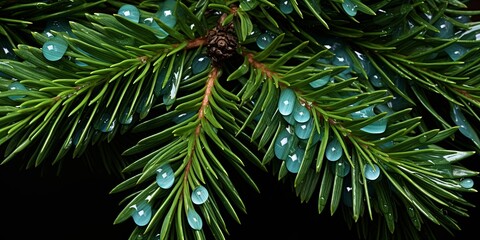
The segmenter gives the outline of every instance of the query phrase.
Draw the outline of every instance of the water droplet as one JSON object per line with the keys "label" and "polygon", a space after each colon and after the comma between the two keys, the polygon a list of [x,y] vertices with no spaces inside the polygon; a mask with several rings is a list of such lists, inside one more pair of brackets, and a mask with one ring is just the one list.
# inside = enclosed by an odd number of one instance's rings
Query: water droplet
{"label": "water droplet", "polygon": [[343,177],[347,176],[350,172],[351,168],[349,163],[342,158],[338,161],[334,162],[334,163],[336,167],[336,175],[342,177]]}
{"label": "water droplet", "polygon": [[257,37],[256,42],[258,47],[263,50],[264,49],[268,47],[269,45],[273,40],[273,38],[271,34],[267,33],[262,33]]}
{"label": "water droplet", "polygon": [[203,222],[200,216],[194,209],[190,208],[187,213],[187,219],[189,224],[192,229],[197,230],[201,230],[203,225]]}
{"label": "water droplet", "polygon": [[192,64],[192,74],[197,74],[202,72],[207,69],[210,64],[211,61],[209,57],[205,55],[201,54],[199,54],[193,59]]}
{"label": "water droplet", "polygon": [[159,20],[169,27],[173,29],[176,24],[177,20],[175,13],[176,5],[176,0],[166,0],[161,6],[161,8],[156,12],[156,16],[160,19]]}
{"label": "water droplet", "polygon": [[304,123],[295,123],[294,127],[295,131],[295,135],[300,139],[305,140],[309,138],[311,133],[314,126],[314,122],[312,118],[309,118],[311,119]]}
{"label": "water droplet", "polygon": [[197,186],[192,192],[191,197],[193,203],[197,205],[203,204],[207,200],[209,195],[208,191],[205,187],[200,185],[201,186]]}
{"label": "water droplet", "polygon": [[309,85],[313,88],[319,88],[327,84],[330,80],[330,76],[328,75],[326,76],[324,76],[320,78],[309,83]]}
{"label": "water droplet", "polygon": [[294,135],[290,132],[289,127],[286,128],[281,130],[277,136],[275,140],[274,152],[276,157],[281,160],[286,160],[291,151],[292,148],[294,144]]}
{"label": "water droplet", "polygon": [[190,118],[195,115],[195,112],[191,111],[193,112],[182,113],[174,117],[172,120],[174,123],[178,124]]}
{"label": "water droplet", "polygon": [[366,164],[364,167],[364,173],[365,177],[369,180],[376,180],[380,175],[380,170],[378,166],[379,165],[373,164],[373,168],[371,164]]}
{"label": "water droplet", "polygon": [[68,47],[68,43],[63,38],[59,36],[55,36],[50,39],[43,44],[42,49],[43,56],[48,60],[51,61],[57,61],[61,59],[64,55]]}
{"label": "water droplet", "polygon": [[139,226],[143,226],[147,225],[150,221],[152,216],[152,211],[151,207],[149,203],[145,201],[141,202],[130,207],[134,209],[134,211],[131,215],[135,223]]}
{"label": "water droplet", "polygon": [[358,13],[357,12],[358,5],[357,5],[350,0],[344,0],[342,4],[342,6],[344,10],[348,15],[353,17],[354,16]]}
{"label": "water droplet", "polygon": [[[20,91],[28,90],[22,83],[15,81],[11,83],[10,83],[8,87],[9,91],[13,91],[22,90]],[[27,95],[11,95],[7,97],[12,100],[17,100],[25,97]]]}
{"label": "water droplet", "polygon": [[298,173],[302,161],[304,156],[305,150],[301,148],[297,148],[293,154],[289,155],[287,159],[286,160],[286,167],[289,172],[294,173]]}
{"label": "water droplet", "polygon": [[453,61],[457,61],[458,60],[468,52],[468,49],[465,47],[457,43],[453,43],[444,49],[444,50],[450,57]]}
{"label": "water droplet", "polygon": [[454,28],[453,24],[444,18],[441,18],[437,20],[434,25],[439,31],[440,32],[435,33],[434,36],[437,37],[445,39],[448,39],[452,37],[454,33]]}
{"label": "water droplet", "polygon": [[464,115],[461,109],[458,105],[454,104],[452,104],[450,115],[452,119],[459,128],[459,131],[465,136],[469,138],[478,146],[480,146],[480,140],[475,130],[471,125]]}
{"label": "water droplet", "polygon": [[158,168],[157,171],[156,181],[159,186],[160,187],[164,189],[168,189],[173,185],[175,178],[173,170],[170,165],[170,164],[167,163]]}
{"label": "water droplet", "polygon": [[[111,117],[109,113],[103,113],[100,118],[99,118],[95,124],[95,129],[105,133],[108,132],[112,132],[115,127],[115,120],[112,121],[111,120]],[[110,120],[111,122],[110,124]]]}
{"label": "water droplet", "polygon": [[49,20],[46,25],[42,34],[50,38],[54,37],[53,31],[54,32],[63,32],[67,33],[71,36],[73,36],[69,22],[65,19],[57,19],[53,20]]}
{"label": "water droplet", "polygon": [[289,88],[285,88],[283,89],[282,89],[279,97],[278,108],[279,111],[281,115],[288,115],[292,113],[294,108],[297,101],[295,92],[291,89]]}
{"label": "water droplet", "polygon": [[464,178],[466,179],[461,180],[459,184],[464,188],[468,189],[473,187],[474,183],[473,179],[469,178]]}
{"label": "water droplet", "polygon": [[119,120],[120,124],[127,125],[131,123],[132,123],[133,119],[133,114],[129,114],[129,110],[130,110],[127,106],[123,111],[118,118],[118,122]]}
{"label": "water droplet", "polygon": [[140,17],[140,13],[139,9],[135,6],[130,4],[123,4],[119,9],[117,13],[122,16],[128,19],[133,22],[138,23],[139,23]]}
{"label": "water droplet", "polygon": [[373,75],[372,73],[369,77],[370,82],[374,87],[381,88],[385,86],[381,76],[379,75],[381,74],[375,73]]}
{"label": "water droplet", "polygon": [[13,47],[6,37],[0,36],[0,59],[6,59],[17,60],[17,57],[13,50]]}
{"label": "water droplet", "polygon": [[310,120],[310,114],[309,110],[305,107],[306,106],[298,101],[296,101],[295,104],[293,112],[295,121],[299,123],[304,123]]}
{"label": "water droplet", "polygon": [[285,14],[289,14],[293,12],[293,7],[290,1],[291,0],[279,0],[279,1],[278,5],[280,10]]}
{"label": "water droplet", "polygon": [[325,154],[326,158],[330,161],[336,161],[340,159],[340,158],[343,154],[343,150],[340,143],[337,138],[333,138],[327,145]]}
{"label": "water droplet", "polygon": [[154,19],[150,17],[151,18],[146,18],[142,21],[143,23],[144,24],[150,27],[150,28],[153,32],[157,38],[161,39],[165,39],[169,34],[162,28],[160,26]]}

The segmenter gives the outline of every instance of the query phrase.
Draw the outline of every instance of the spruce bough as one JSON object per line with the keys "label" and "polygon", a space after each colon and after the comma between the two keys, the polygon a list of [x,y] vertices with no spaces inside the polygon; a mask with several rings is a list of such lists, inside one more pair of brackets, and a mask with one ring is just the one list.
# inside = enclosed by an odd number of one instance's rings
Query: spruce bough
{"label": "spruce bough", "polygon": [[[214,1],[161,0],[133,1],[71,1],[5,1],[0,4],[0,109],[0,147],[3,154],[2,164],[21,164],[27,169],[48,165],[61,168],[63,162],[93,154],[108,170],[125,177],[110,193],[124,195],[123,209],[113,223],[133,221],[136,225],[128,239],[229,239],[227,217],[241,223],[239,212],[249,213],[237,186],[246,184],[261,193],[251,169],[259,169],[293,188],[300,201],[318,206],[318,214],[342,214],[362,239],[437,239],[442,233],[432,231],[432,226],[439,226],[450,235],[461,229],[457,219],[469,217],[468,211],[475,205],[466,200],[465,195],[476,194],[473,182],[479,171],[467,163],[475,160],[480,144],[478,125],[479,91],[479,25],[474,19],[480,12],[467,9],[468,2],[455,0],[389,1],[331,0],[327,1],[305,0],[268,1],[264,0]],[[117,141],[136,141],[125,149],[111,148],[106,153],[101,147]]]}

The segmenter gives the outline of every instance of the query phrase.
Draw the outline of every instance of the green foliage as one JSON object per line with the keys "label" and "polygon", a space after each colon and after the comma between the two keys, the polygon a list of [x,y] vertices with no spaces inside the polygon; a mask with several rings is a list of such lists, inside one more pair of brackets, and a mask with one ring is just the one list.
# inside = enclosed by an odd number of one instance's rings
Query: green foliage
{"label": "green foliage", "polygon": [[[249,169],[258,168],[293,186],[301,202],[317,201],[318,214],[342,212],[347,223],[353,221],[361,237],[367,239],[436,239],[436,234],[427,230],[430,224],[442,226],[448,233],[461,229],[456,217],[468,217],[468,209],[475,206],[463,197],[477,190],[462,183],[478,175],[478,171],[461,162],[471,160],[480,147],[478,137],[479,79],[479,24],[469,18],[480,13],[468,10],[465,2],[436,0],[416,1],[315,1],[311,0],[276,2],[264,0],[216,1],[79,1],[0,2],[0,42],[13,53],[5,53],[0,63],[0,144],[3,154],[2,163],[25,160],[27,168],[47,164],[58,165],[67,158],[79,158],[95,146],[110,144],[113,139],[136,140],[133,145],[121,150],[121,157],[103,153],[101,160],[109,170],[126,175],[126,179],[111,190],[112,194],[127,194],[115,224],[130,221],[137,208],[146,204],[152,209],[151,218],[131,231],[130,239],[207,239],[227,239],[229,234],[226,217],[241,222],[238,212],[249,212],[236,186],[243,183],[260,192]],[[53,37],[63,38],[69,46],[59,61],[47,60],[43,46]],[[191,197],[198,185],[205,187],[209,193],[207,201],[198,205]],[[162,187],[158,180],[158,174],[171,167],[172,186]],[[139,11],[139,21],[117,11],[127,3]],[[282,104],[286,98],[286,91],[293,96],[294,113],[284,114]],[[193,210],[203,222],[203,228],[191,224]],[[294,118],[299,108],[310,117],[304,122]],[[44,30],[53,23],[63,27]],[[310,126],[311,132],[301,132]],[[33,154],[22,155],[27,150]]]}

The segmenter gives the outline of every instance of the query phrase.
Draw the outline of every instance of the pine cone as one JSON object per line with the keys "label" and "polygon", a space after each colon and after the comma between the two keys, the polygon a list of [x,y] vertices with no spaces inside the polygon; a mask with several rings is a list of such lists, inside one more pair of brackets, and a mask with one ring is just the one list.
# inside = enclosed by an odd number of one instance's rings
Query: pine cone
{"label": "pine cone", "polygon": [[219,65],[225,60],[231,57],[235,52],[237,45],[237,39],[232,23],[224,27],[218,26],[209,31],[207,38],[207,53],[212,60],[213,64]]}

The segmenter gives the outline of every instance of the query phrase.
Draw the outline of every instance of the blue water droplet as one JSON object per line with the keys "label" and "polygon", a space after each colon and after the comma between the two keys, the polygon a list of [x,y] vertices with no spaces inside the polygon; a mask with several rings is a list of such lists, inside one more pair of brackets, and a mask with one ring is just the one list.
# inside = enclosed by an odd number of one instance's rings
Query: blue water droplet
{"label": "blue water droplet", "polygon": [[201,230],[203,226],[203,222],[200,216],[194,209],[190,208],[187,213],[187,220],[189,224],[190,227],[195,230]]}
{"label": "blue water droplet", "polygon": [[175,13],[176,5],[176,0],[166,0],[162,5],[161,3],[161,8],[156,12],[156,16],[160,19],[159,20],[169,27],[173,29],[176,24],[177,20]]}
{"label": "blue water droplet", "polygon": [[158,168],[157,171],[156,181],[159,187],[164,189],[168,189],[173,185],[175,178],[173,170],[170,165],[170,164],[167,163]]}
{"label": "blue water droplet", "polygon": [[313,88],[319,88],[327,84],[330,80],[330,76],[328,75],[326,76],[324,76],[320,78],[309,83],[309,85]]}
{"label": "blue water droplet", "polygon": [[150,27],[150,28],[157,38],[161,39],[165,39],[169,34],[162,28],[160,26],[151,16],[150,18],[146,18],[141,22],[144,24]]}
{"label": "blue water droplet", "polygon": [[464,188],[468,189],[473,187],[474,186],[474,182],[473,179],[469,178],[464,178],[466,179],[462,179],[459,184]]}
{"label": "blue water droplet", "polygon": [[124,4],[119,8],[117,13],[122,16],[128,19],[133,22],[138,23],[139,23],[140,17],[140,13],[139,9],[135,6],[130,4]]}
{"label": "blue water droplet", "polygon": [[361,130],[368,133],[375,134],[379,134],[385,132],[388,120],[384,118],[382,118],[360,129]]}
{"label": "blue water droplet", "polygon": [[193,59],[192,64],[192,74],[197,74],[202,72],[207,69],[210,64],[211,61],[209,57],[203,54],[199,54]]}
{"label": "blue water droplet", "polygon": [[452,119],[459,128],[459,131],[465,136],[471,139],[475,144],[475,145],[480,146],[480,140],[475,130],[470,123],[466,118],[463,113],[461,109],[458,105],[454,104],[452,104],[450,115]]}
{"label": "blue water droplet", "polygon": [[333,163],[333,165],[334,163],[336,168],[335,170],[337,176],[343,177],[347,176],[350,172],[351,168],[349,163],[342,158],[341,159]]}
{"label": "blue water droplet", "polygon": [[51,61],[57,61],[61,59],[64,55],[68,47],[68,43],[63,38],[59,36],[55,36],[50,39],[43,44],[42,49],[43,56],[48,60]]}
{"label": "blue water droplet", "polygon": [[16,60],[18,59],[15,53],[14,53],[12,44],[10,43],[6,37],[0,36],[0,59],[7,59]]}
{"label": "blue water droplet", "polygon": [[[20,91],[28,90],[22,83],[15,81],[11,83],[10,83],[8,87],[9,91],[13,91],[22,90]],[[27,95],[23,95],[23,94],[21,95],[12,95],[7,97],[12,100],[17,100],[25,97]]]}
{"label": "blue water droplet", "polygon": [[374,109],[373,111],[374,106],[369,106],[369,107],[359,110],[350,114],[353,119],[361,119],[370,117],[375,116]]}
{"label": "blue water droplet", "polygon": [[304,123],[310,120],[310,114],[309,110],[305,107],[305,104],[303,104],[298,101],[296,101],[293,112],[295,121],[299,123]]}
{"label": "blue water droplet", "polygon": [[274,151],[276,157],[281,160],[286,160],[291,151],[292,147],[294,143],[294,136],[291,132],[290,127],[281,130],[277,136],[275,140]]}
{"label": "blue water droplet", "polygon": [[309,138],[313,129],[314,125],[314,122],[312,118],[309,118],[311,119],[304,123],[298,123],[300,122],[295,123],[294,127],[295,129],[295,135],[300,139],[305,140]]}
{"label": "blue water droplet", "polygon": [[290,154],[286,160],[286,167],[289,172],[294,173],[298,173],[299,170],[304,156],[305,150],[301,148],[297,148],[293,154]]}
{"label": "blue water droplet", "polygon": [[95,124],[95,129],[105,133],[108,132],[112,132],[115,127],[115,122],[117,121],[113,120],[110,124],[111,118],[111,117],[109,113],[103,113],[100,118],[99,118]]}
{"label": "blue water droplet", "polygon": [[377,164],[373,164],[373,168],[371,164],[366,164],[364,167],[364,173],[365,177],[369,180],[377,180],[380,175],[380,169]]}
{"label": "blue water droplet", "polygon": [[125,125],[131,124],[133,120],[133,114],[130,114],[129,111],[130,110],[127,106],[127,108],[125,108],[118,118],[119,123]]}
{"label": "blue water droplet", "polygon": [[289,1],[291,0],[279,0],[279,1],[278,5],[280,10],[285,14],[289,14],[293,12],[293,6],[291,2]]}
{"label": "blue water droplet", "polygon": [[130,207],[134,209],[134,210],[131,216],[136,224],[139,226],[143,226],[147,225],[150,221],[152,216],[152,211],[151,207],[149,203],[145,201],[143,201]]}
{"label": "blue water droplet", "polygon": [[371,84],[375,87],[380,88],[384,87],[385,85],[380,74],[376,72],[373,74],[369,75],[369,79]]}
{"label": "blue water droplet", "polygon": [[262,33],[257,37],[256,42],[258,47],[263,50],[264,49],[268,47],[273,40],[273,38],[271,34],[267,33]]}
{"label": "blue water droplet", "polygon": [[340,158],[343,154],[343,150],[339,141],[337,138],[333,138],[327,145],[325,154],[326,158],[330,161],[336,161],[340,159]]}
{"label": "blue water droplet", "polygon": [[197,186],[192,192],[191,195],[191,199],[194,204],[199,205],[205,203],[208,198],[209,194],[207,189],[203,186],[199,185],[201,186]]}
{"label": "blue water droplet", "polygon": [[295,92],[291,89],[289,88],[286,88],[282,89],[279,97],[278,108],[280,114],[284,116],[289,115],[293,112],[297,100]]}
{"label": "blue water droplet", "polygon": [[354,3],[350,0],[344,0],[342,4],[342,6],[344,10],[348,15],[353,17],[354,16],[358,13],[357,12],[358,5]]}
{"label": "blue water droplet", "polygon": [[468,52],[468,48],[465,47],[460,44],[456,43],[453,43],[444,49],[444,50],[450,57],[453,61],[457,61],[458,60]]}
{"label": "blue water droplet", "polygon": [[435,33],[434,36],[437,37],[445,39],[448,39],[452,37],[454,33],[454,25],[450,22],[444,18],[441,18],[437,20],[434,25],[439,31],[440,32]]}

